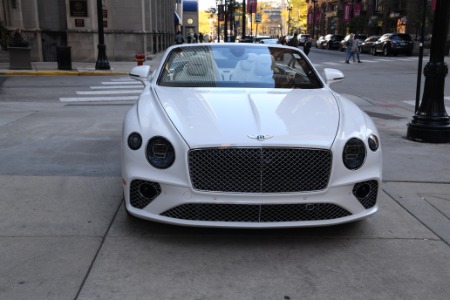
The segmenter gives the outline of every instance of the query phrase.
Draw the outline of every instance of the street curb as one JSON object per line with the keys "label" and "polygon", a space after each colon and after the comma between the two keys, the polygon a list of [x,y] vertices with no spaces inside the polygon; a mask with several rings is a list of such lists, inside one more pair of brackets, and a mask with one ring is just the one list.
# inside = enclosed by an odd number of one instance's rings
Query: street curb
{"label": "street curb", "polygon": [[12,70],[8,71],[2,70],[4,71],[0,71],[0,75],[13,76],[105,76],[124,75],[128,75],[128,72],[104,71],[85,71],[75,70],[59,71],[51,70],[47,71],[25,70]]}

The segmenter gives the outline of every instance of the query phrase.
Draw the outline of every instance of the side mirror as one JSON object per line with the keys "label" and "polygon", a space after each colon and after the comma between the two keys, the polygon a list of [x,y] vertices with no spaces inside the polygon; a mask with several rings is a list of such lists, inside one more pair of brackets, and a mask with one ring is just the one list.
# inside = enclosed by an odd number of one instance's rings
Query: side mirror
{"label": "side mirror", "polygon": [[137,66],[133,68],[132,69],[129,74],[130,78],[137,80],[143,83],[145,87],[148,84],[150,75],[151,73],[151,69],[149,65],[143,65],[141,66]]}
{"label": "side mirror", "polygon": [[327,68],[324,69],[325,80],[328,85],[339,82],[344,80],[345,78],[344,74],[340,71],[335,69]]}

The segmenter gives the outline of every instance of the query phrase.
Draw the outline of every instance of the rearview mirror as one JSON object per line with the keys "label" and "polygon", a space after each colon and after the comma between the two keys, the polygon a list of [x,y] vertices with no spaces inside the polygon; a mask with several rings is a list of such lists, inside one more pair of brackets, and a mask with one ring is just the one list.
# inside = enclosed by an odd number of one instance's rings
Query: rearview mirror
{"label": "rearview mirror", "polygon": [[143,65],[139,66],[133,67],[129,74],[129,76],[133,79],[137,80],[141,82],[146,86],[149,81],[149,77],[151,73],[151,69],[149,65]]}
{"label": "rearview mirror", "polygon": [[328,85],[339,82],[344,80],[345,78],[344,74],[340,71],[335,69],[327,68],[324,69],[325,80]]}

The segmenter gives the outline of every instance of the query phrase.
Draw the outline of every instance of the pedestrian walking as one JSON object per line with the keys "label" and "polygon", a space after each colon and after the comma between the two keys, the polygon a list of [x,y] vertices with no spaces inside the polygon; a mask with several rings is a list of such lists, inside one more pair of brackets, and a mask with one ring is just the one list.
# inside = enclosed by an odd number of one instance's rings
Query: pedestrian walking
{"label": "pedestrian walking", "polygon": [[308,55],[310,51],[311,47],[311,42],[309,38],[310,37],[305,37],[304,45],[303,46],[303,50],[306,55]]}
{"label": "pedestrian walking", "polygon": [[175,40],[176,44],[182,44],[184,43],[184,39],[180,31],[178,31],[176,35]]}
{"label": "pedestrian walking", "polygon": [[345,61],[348,65],[349,63],[349,59],[353,57],[354,60],[354,53],[352,51],[352,47],[354,39],[354,34],[350,34],[350,36],[346,43],[346,57]]}
{"label": "pedestrian walking", "polygon": [[289,41],[288,45],[294,47],[298,47],[299,43],[298,37],[298,33],[294,33],[294,35]]}
{"label": "pedestrian walking", "polygon": [[359,43],[357,39],[353,39],[353,42],[351,48],[352,48],[351,50],[353,54],[352,56],[353,58],[353,62],[355,62],[355,55],[359,63],[361,63],[359,53]]}
{"label": "pedestrian walking", "polygon": [[[289,44],[290,46],[298,48],[299,42],[298,38],[298,34],[299,33],[295,32],[293,37],[292,38],[289,42]],[[295,68],[296,60],[294,56],[292,56],[292,57],[288,64],[291,68]]]}
{"label": "pedestrian walking", "polygon": [[192,37],[190,33],[187,35],[187,42],[190,44],[192,41]]}

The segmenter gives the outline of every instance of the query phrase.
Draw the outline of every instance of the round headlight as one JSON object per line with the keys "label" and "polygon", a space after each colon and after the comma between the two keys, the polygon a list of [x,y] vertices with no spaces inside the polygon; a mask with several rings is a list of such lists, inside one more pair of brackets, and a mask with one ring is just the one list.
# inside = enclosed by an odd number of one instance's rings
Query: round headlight
{"label": "round headlight", "polygon": [[353,138],[348,141],[344,147],[343,156],[343,160],[344,164],[348,169],[353,170],[359,169],[363,165],[366,155],[366,149],[364,144],[362,140],[355,138]]}
{"label": "round headlight", "polygon": [[171,143],[166,139],[162,137],[154,137],[149,140],[147,145],[146,152],[147,159],[151,165],[157,168],[161,169],[165,169],[171,166],[175,159],[175,152],[173,147]]}
{"label": "round headlight", "polygon": [[140,134],[135,132],[132,132],[128,137],[128,138],[127,142],[130,149],[135,150],[139,149],[141,147],[142,143],[142,138]]}
{"label": "round headlight", "polygon": [[369,147],[372,151],[376,151],[379,147],[379,142],[378,137],[372,134],[368,137],[368,143]]}

